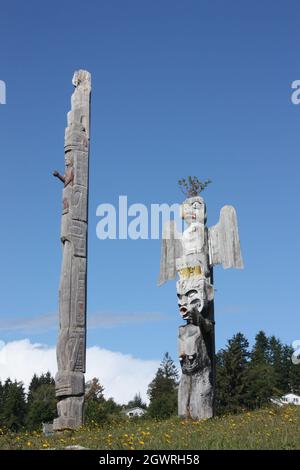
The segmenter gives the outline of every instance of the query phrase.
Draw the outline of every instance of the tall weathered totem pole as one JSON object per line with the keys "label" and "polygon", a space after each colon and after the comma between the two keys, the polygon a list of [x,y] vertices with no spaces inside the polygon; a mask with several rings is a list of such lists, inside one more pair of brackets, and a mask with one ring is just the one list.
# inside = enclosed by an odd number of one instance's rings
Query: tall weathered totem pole
{"label": "tall weathered totem pole", "polygon": [[84,379],[86,356],[86,293],[87,271],[87,235],[88,213],[88,181],[89,159],[90,114],[91,78],[90,72],[80,70],[74,73],[72,82],[75,88],[71,98],[71,109],[67,117],[67,126],[65,132],[65,172],[62,176],[56,171],[52,174],[63,182],[61,230],[62,256],[62,263],[59,293],[59,335],[57,343],[57,357],[58,371],[55,379],[58,415],[53,424],[53,430],[75,429],[83,424],[83,413],[85,384]]}
{"label": "tall weathered totem pole", "polygon": [[211,418],[214,414],[215,380],[215,368],[214,309],[213,266],[220,264],[225,268],[243,268],[243,263],[240,248],[236,213],[234,207],[226,205],[221,209],[219,223],[210,228],[206,228],[206,208],[204,200],[198,195],[208,182],[203,184],[196,178],[190,178],[190,188],[184,180],[187,190],[187,198],[181,206],[181,215],[188,227],[181,234],[177,232],[174,221],[170,221],[165,224],[162,243],[159,285],[180,275],[176,285],[179,311],[186,324],[179,327],[178,344],[179,359],[181,364],[182,372],[178,393],[178,415],[185,418],[199,419]]}

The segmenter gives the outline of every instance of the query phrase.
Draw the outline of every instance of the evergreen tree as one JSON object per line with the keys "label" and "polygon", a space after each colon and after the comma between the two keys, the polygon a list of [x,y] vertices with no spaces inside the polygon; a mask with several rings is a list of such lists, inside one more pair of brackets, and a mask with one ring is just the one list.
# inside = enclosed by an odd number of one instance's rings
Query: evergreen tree
{"label": "evergreen tree", "polygon": [[217,385],[216,405],[219,413],[227,412],[237,412],[247,407],[247,400],[249,389],[248,368],[249,354],[248,350],[249,344],[243,333],[237,333],[228,343],[227,347],[219,352],[216,357]]}
{"label": "evergreen tree", "polygon": [[225,350],[224,348],[217,353],[215,358],[216,376],[215,397],[215,401],[216,411],[219,415],[227,412],[227,407],[228,403],[227,398],[227,380],[224,362]]}
{"label": "evergreen tree", "polygon": [[[293,364],[292,360],[293,349],[288,345],[283,344],[279,339],[274,336],[268,338],[262,330],[255,336],[255,342],[245,369],[245,375],[246,393],[244,394],[243,405],[250,409],[256,408],[269,403],[271,397],[280,397],[285,394],[291,392],[298,394],[300,393],[300,365]],[[238,401],[238,394],[229,391],[234,389],[232,384],[233,368],[230,366],[231,362],[230,357],[232,353],[232,347],[226,349],[218,352],[216,356],[216,369],[217,375],[216,398],[217,409],[219,413],[230,411],[241,408],[232,402]],[[231,400],[233,394],[235,399]]]}
{"label": "evergreen tree", "polygon": [[270,362],[273,368],[274,375],[277,395],[282,395],[289,392],[290,388],[289,379],[289,373],[291,358],[291,352],[290,348],[285,345],[283,345],[281,341],[274,336],[269,338],[270,352]]}
{"label": "evergreen tree", "polygon": [[293,350],[291,346],[286,344],[284,344],[282,350],[282,367],[281,380],[283,388],[283,394],[287,393],[292,392],[296,383],[293,383],[292,378],[292,371],[293,367],[292,358]]}
{"label": "evergreen tree", "polygon": [[251,361],[253,364],[257,363],[261,364],[265,364],[269,363],[270,357],[270,352],[269,341],[265,333],[262,330],[258,332],[258,333],[255,337],[255,343],[251,352]]}
{"label": "evergreen tree", "polygon": [[281,345],[274,337],[272,340],[272,345],[269,339],[263,331],[259,331],[255,338],[255,342],[251,352],[251,361],[248,372],[249,385],[248,398],[248,407],[253,409],[268,403],[271,397],[280,393],[279,383],[280,385],[281,356]]}
{"label": "evergreen tree", "polygon": [[143,402],[141,397],[140,393],[136,393],[132,401],[131,399],[126,406],[126,408],[131,408],[138,407],[144,409],[148,408],[147,407],[146,403]]}
{"label": "evergreen tree", "polygon": [[32,394],[30,402],[27,404],[26,423],[26,427],[30,430],[37,429],[41,428],[42,423],[52,422],[57,414],[57,401],[55,395],[55,386],[48,384],[42,384]]}
{"label": "evergreen tree", "polygon": [[28,391],[27,400],[28,401],[30,401],[33,393],[38,387],[40,383],[39,380],[39,376],[38,378],[37,374],[34,374],[31,380]]}
{"label": "evergreen tree", "polygon": [[121,410],[121,406],[116,403],[112,398],[105,399],[104,394],[104,387],[100,384],[99,379],[93,378],[92,380],[86,383],[85,402],[85,419],[87,424],[97,424],[102,423],[108,420],[110,416],[115,414],[119,414]]}
{"label": "evergreen tree", "polygon": [[41,374],[39,377],[37,374],[34,374],[31,380],[28,390],[27,400],[28,404],[31,401],[32,397],[38,388],[42,385],[50,385],[54,387],[55,387],[55,381],[50,372],[49,371],[45,374]]}
{"label": "evergreen tree", "polygon": [[1,427],[9,429],[12,431],[19,431],[24,425],[25,420],[26,406],[24,386],[22,382],[13,381],[13,382],[9,379],[7,379],[2,387],[1,395],[2,395],[1,401],[0,418]]}
{"label": "evergreen tree", "polygon": [[271,397],[280,395],[280,390],[276,387],[276,377],[273,366],[267,363],[251,363],[249,367],[248,374],[249,386],[248,395],[247,399],[248,407],[252,409],[257,408],[269,403]]}
{"label": "evergreen tree", "polygon": [[174,363],[168,353],[166,353],[153,380],[148,387],[148,395],[150,400],[150,404],[148,410],[149,415],[156,418],[166,418],[176,413],[177,407],[178,372]]}
{"label": "evergreen tree", "polygon": [[42,423],[53,421],[57,414],[56,407],[57,401],[55,395],[55,383],[53,378],[49,372],[38,377],[35,373],[29,386],[27,401],[26,425],[29,430],[41,428]]}
{"label": "evergreen tree", "polygon": [[291,360],[289,371],[289,375],[290,391],[295,394],[300,395],[300,364],[294,364]]}

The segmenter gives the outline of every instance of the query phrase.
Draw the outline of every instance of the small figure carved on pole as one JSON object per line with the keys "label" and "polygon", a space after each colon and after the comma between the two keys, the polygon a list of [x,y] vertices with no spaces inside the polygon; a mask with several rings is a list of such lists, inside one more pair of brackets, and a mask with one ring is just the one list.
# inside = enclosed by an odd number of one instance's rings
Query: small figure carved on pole
{"label": "small figure carved on pole", "polygon": [[71,158],[67,156],[66,157],[66,162],[65,167],[66,165],[66,170],[64,175],[62,175],[57,171],[56,170],[53,172],[53,176],[58,178],[59,180],[63,182],[65,187],[69,185],[70,183],[73,184],[74,178],[74,171],[73,162]]}
{"label": "small figure carved on pole", "polygon": [[55,170],[53,173],[53,176],[58,178],[59,179],[64,183],[65,183],[65,176],[62,176],[59,172]]}

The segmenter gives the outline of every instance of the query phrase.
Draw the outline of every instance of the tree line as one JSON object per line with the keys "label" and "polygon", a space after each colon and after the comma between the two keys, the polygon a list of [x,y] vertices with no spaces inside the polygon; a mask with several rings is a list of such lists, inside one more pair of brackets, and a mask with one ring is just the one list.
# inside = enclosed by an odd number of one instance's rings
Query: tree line
{"label": "tree line", "polygon": [[292,362],[293,347],[283,343],[274,336],[267,337],[262,330],[256,335],[254,345],[250,351],[248,339],[241,333],[234,335],[225,348],[218,352],[216,356],[216,407],[219,413],[230,412],[238,412],[244,409],[255,409],[269,403],[271,397],[279,397],[290,392],[300,395],[300,366]]}
{"label": "tree line", "polygon": [[[260,407],[269,403],[271,397],[279,397],[290,392],[300,395],[300,365],[293,364],[291,360],[293,349],[288,345],[284,344],[274,336],[268,337],[262,330],[256,335],[253,347],[250,350],[248,340],[242,333],[238,333],[229,340],[225,348],[220,350],[216,355],[216,414],[235,413]],[[177,414],[177,392],[179,380],[179,372],[170,355],[166,352],[154,378],[148,387],[149,406],[143,402],[138,392],[126,406],[119,405],[111,398],[105,398],[103,387],[97,377],[86,383],[85,402],[85,410],[86,424],[91,425],[104,422],[114,417],[121,416],[123,411],[129,408],[138,407],[147,409],[147,416],[153,418],[164,419]],[[56,408],[55,385],[53,377],[48,372],[39,376],[34,374],[26,394],[23,383],[7,379],[4,383],[0,383],[0,427],[12,431],[41,429],[42,423],[53,421],[56,416]]]}

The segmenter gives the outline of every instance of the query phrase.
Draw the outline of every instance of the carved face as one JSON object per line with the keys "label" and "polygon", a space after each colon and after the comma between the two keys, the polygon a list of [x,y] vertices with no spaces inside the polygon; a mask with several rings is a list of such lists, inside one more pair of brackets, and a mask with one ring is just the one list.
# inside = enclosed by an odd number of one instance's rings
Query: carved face
{"label": "carved face", "polygon": [[204,279],[200,277],[196,277],[185,280],[179,280],[177,283],[177,289],[178,305],[180,313],[183,319],[187,321],[193,321],[193,319],[197,314],[201,313],[203,309],[207,304],[213,297],[213,287]]}
{"label": "carved face", "polygon": [[183,373],[187,375],[191,375],[196,372],[200,369],[200,357],[198,353],[194,353],[193,355],[184,355],[179,358],[181,367]]}
{"label": "carved face", "polygon": [[187,198],[184,202],[180,207],[180,214],[187,224],[189,225],[196,222],[198,223],[205,224],[206,222],[206,207],[203,198],[196,196],[198,197]]}
{"label": "carved face", "polygon": [[201,333],[199,327],[191,324],[189,324],[179,328],[178,347],[179,345],[179,358],[182,370],[184,374],[190,375],[196,372],[200,369],[200,365],[199,345]]}
{"label": "carved face", "polygon": [[81,84],[79,83],[85,82],[85,81],[90,83],[91,79],[91,77],[90,73],[84,70],[79,70],[75,72],[73,76],[72,82],[75,87],[76,87]]}
{"label": "carved face", "polygon": [[66,153],[65,161],[65,165],[66,169],[67,169],[73,166],[73,161],[72,157],[67,154]]}
{"label": "carved face", "polygon": [[84,72],[80,70],[75,72],[72,80],[73,85],[76,87],[79,85],[84,78],[82,72]]}
{"label": "carved face", "polygon": [[178,299],[178,304],[179,310],[181,315],[184,320],[192,320],[193,311],[201,312],[203,308],[204,304],[204,300],[202,295],[200,291],[196,289],[191,289],[182,294],[178,293],[177,295]]}

